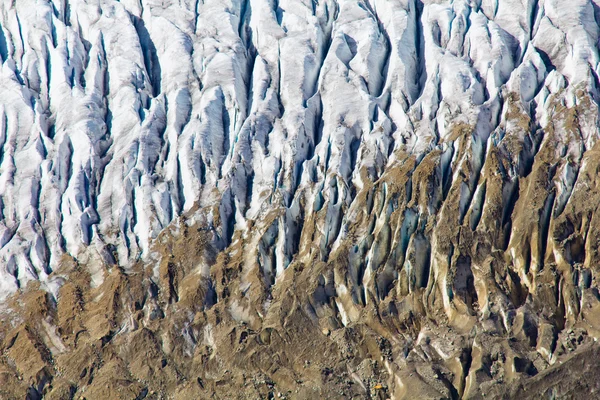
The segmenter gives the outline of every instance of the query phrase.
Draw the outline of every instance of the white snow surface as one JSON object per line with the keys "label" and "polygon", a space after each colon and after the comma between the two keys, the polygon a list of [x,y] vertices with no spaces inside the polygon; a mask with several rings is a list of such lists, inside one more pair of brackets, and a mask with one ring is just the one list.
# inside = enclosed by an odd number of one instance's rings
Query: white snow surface
{"label": "white snow surface", "polygon": [[[92,263],[129,265],[149,257],[151,241],[178,216],[196,206],[217,208],[214,242],[223,248],[230,243],[234,229],[244,229],[248,220],[260,220],[275,205],[287,210],[263,239],[261,246],[276,247],[270,271],[280,274],[297,250],[298,188],[307,188],[315,202],[305,212],[319,209],[325,200],[330,202],[322,249],[333,247],[339,230],[340,204],[351,204],[361,183],[360,169],[365,167],[371,179],[377,179],[394,158],[396,150],[422,155],[436,149],[447,151],[445,141],[458,121],[475,127],[474,134],[484,144],[501,123],[504,100],[508,93],[518,93],[524,108],[538,120],[548,124],[545,104],[558,96],[566,106],[577,101],[577,89],[598,95],[598,22],[600,1],[586,0],[112,0],[0,0],[0,300],[31,280],[39,280],[53,292],[61,279],[53,273],[65,254]],[[597,117],[584,139],[589,149],[597,139]],[[564,182],[572,186],[572,172],[564,170]]]}

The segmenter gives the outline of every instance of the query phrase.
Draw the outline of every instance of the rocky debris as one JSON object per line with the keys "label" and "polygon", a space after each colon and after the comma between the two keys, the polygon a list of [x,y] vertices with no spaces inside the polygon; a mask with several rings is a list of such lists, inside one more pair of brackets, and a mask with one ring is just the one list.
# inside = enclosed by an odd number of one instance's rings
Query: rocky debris
{"label": "rocky debris", "polygon": [[[560,329],[549,322],[540,323],[529,309],[531,300],[512,312],[510,330],[503,330],[504,322],[491,316],[466,326],[448,318],[443,307],[427,307],[424,289],[357,306],[357,320],[349,322],[339,309],[336,288],[328,288],[327,278],[313,280],[312,273],[319,268],[335,273],[337,264],[306,266],[294,262],[268,293],[241,285],[244,271],[237,267],[246,257],[244,251],[234,250],[226,257],[220,253],[207,276],[187,268],[214,251],[199,245],[203,230],[194,225],[166,230],[154,251],[179,248],[166,256],[181,279],[163,279],[142,262],[127,273],[116,267],[104,269],[102,284],[92,288],[89,270],[73,259],[65,259],[60,273],[67,278],[56,300],[33,281],[10,298],[11,308],[4,312],[0,329],[2,345],[0,397],[11,399],[29,393],[30,398],[155,399],[202,397],[227,398],[410,398],[417,393],[422,398],[512,398],[526,389],[531,398],[541,394],[587,393],[595,387],[588,375],[593,374],[593,363],[585,355],[599,351],[591,333],[592,327],[581,315],[572,327]],[[582,384],[560,377],[574,363],[584,376]],[[172,296],[171,292],[184,293],[191,287],[196,294]],[[214,289],[217,301],[205,294]]]}

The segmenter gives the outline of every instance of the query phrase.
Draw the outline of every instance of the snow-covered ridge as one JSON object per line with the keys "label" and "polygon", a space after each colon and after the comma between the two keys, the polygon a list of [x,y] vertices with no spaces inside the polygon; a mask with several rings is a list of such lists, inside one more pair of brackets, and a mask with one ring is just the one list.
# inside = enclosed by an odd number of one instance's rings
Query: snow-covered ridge
{"label": "snow-covered ridge", "polygon": [[[327,207],[319,241],[322,260],[344,238],[348,221],[342,212],[365,206],[356,195],[368,182],[376,182],[404,154],[415,155],[417,163],[439,150],[444,179],[464,179],[459,202],[461,224],[467,213],[473,228],[479,223],[486,194],[477,179],[490,152],[523,119],[531,131],[556,125],[557,108],[584,107],[577,117],[581,137],[575,146],[567,129],[555,129],[559,138],[556,153],[575,161],[558,170],[556,203],[564,209],[574,188],[580,162],[597,141],[599,3],[587,0],[483,0],[479,1],[333,0],[149,0],[2,0],[0,10],[0,299],[30,280],[40,280],[51,289],[56,282],[52,273],[66,253],[93,265],[117,263],[124,266],[149,256],[152,240],[177,217],[195,206],[210,209],[206,220],[214,229],[214,241],[221,249],[230,244],[236,230],[245,230],[248,221],[262,220],[272,208],[284,210],[262,239],[261,245],[276,253],[261,265],[269,273],[280,274],[300,250],[301,218]],[[412,237],[408,257],[420,248],[416,214],[435,214],[420,203],[405,214],[401,237]],[[529,162],[524,151],[506,174],[514,179]],[[366,253],[371,267],[386,248],[377,241]],[[462,160],[457,137],[468,134],[471,152]],[[499,195],[508,204],[516,189],[508,183]],[[383,238],[389,216],[383,214],[375,229]],[[519,246],[515,238],[509,247],[519,263]],[[460,176],[463,162],[468,162],[472,176]]]}

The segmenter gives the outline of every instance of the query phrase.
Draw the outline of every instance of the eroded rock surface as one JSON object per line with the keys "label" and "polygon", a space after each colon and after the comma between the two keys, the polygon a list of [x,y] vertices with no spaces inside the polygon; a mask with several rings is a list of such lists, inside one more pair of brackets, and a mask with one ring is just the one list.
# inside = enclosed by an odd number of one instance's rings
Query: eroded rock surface
{"label": "eroded rock surface", "polygon": [[[457,0],[453,1],[389,0],[3,0],[0,4],[0,398],[211,398],[496,398],[595,395],[600,324],[599,261],[600,148],[598,137],[600,4],[593,0]],[[564,376],[571,369],[582,376],[577,380]]]}

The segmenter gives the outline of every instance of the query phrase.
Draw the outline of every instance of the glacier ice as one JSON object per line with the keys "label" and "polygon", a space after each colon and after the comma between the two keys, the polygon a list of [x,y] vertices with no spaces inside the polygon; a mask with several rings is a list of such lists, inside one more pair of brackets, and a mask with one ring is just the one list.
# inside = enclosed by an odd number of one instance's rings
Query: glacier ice
{"label": "glacier ice", "polygon": [[[66,254],[102,269],[102,265],[128,265],[151,257],[151,247],[158,234],[182,214],[202,212],[218,249],[231,245],[235,233],[260,220],[265,223],[258,246],[259,263],[270,285],[303,250],[300,238],[306,216],[325,210],[325,217],[316,223],[318,256],[323,261],[347,238],[357,208],[366,206],[360,194],[389,171],[416,160],[406,171],[414,176],[435,170],[428,185],[407,182],[408,208],[397,216],[397,206],[369,191],[372,206],[380,216],[373,227],[361,227],[366,238],[351,264],[354,284],[366,288],[375,280],[382,297],[398,275],[393,262],[405,264],[411,287],[427,285],[430,264],[449,263],[441,237],[423,237],[424,226],[437,216],[454,215],[442,202],[448,196],[459,196],[459,221],[466,219],[474,231],[485,217],[486,197],[493,195],[480,178],[487,171],[484,162],[496,151],[510,157],[508,137],[530,144],[514,163],[520,170],[503,170],[505,184],[500,192],[503,220],[514,206],[515,180],[524,174],[541,142],[518,121],[537,120],[543,130],[555,125],[556,107],[573,107],[585,101],[585,95],[595,100],[578,118],[582,139],[569,142],[569,129],[553,128],[562,141],[555,154],[573,161],[556,170],[554,210],[558,216],[569,202],[586,154],[597,142],[598,54],[597,5],[595,1],[523,0],[392,1],[388,0],[126,0],[3,0],[0,4],[0,298],[36,279],[55,292],[61,278],[53,272]],[[529,257],[514,234],[508,246],[518,263]],[[390,232],[389,220],[400,218],[399,232]],[[543,236],[548,229],[543,223],[532,235]],[[339,305],[347,320],[353,314]],[[529,255],[540,265],[542,255]],[[549,214],[552,203],[540,206]]]}

